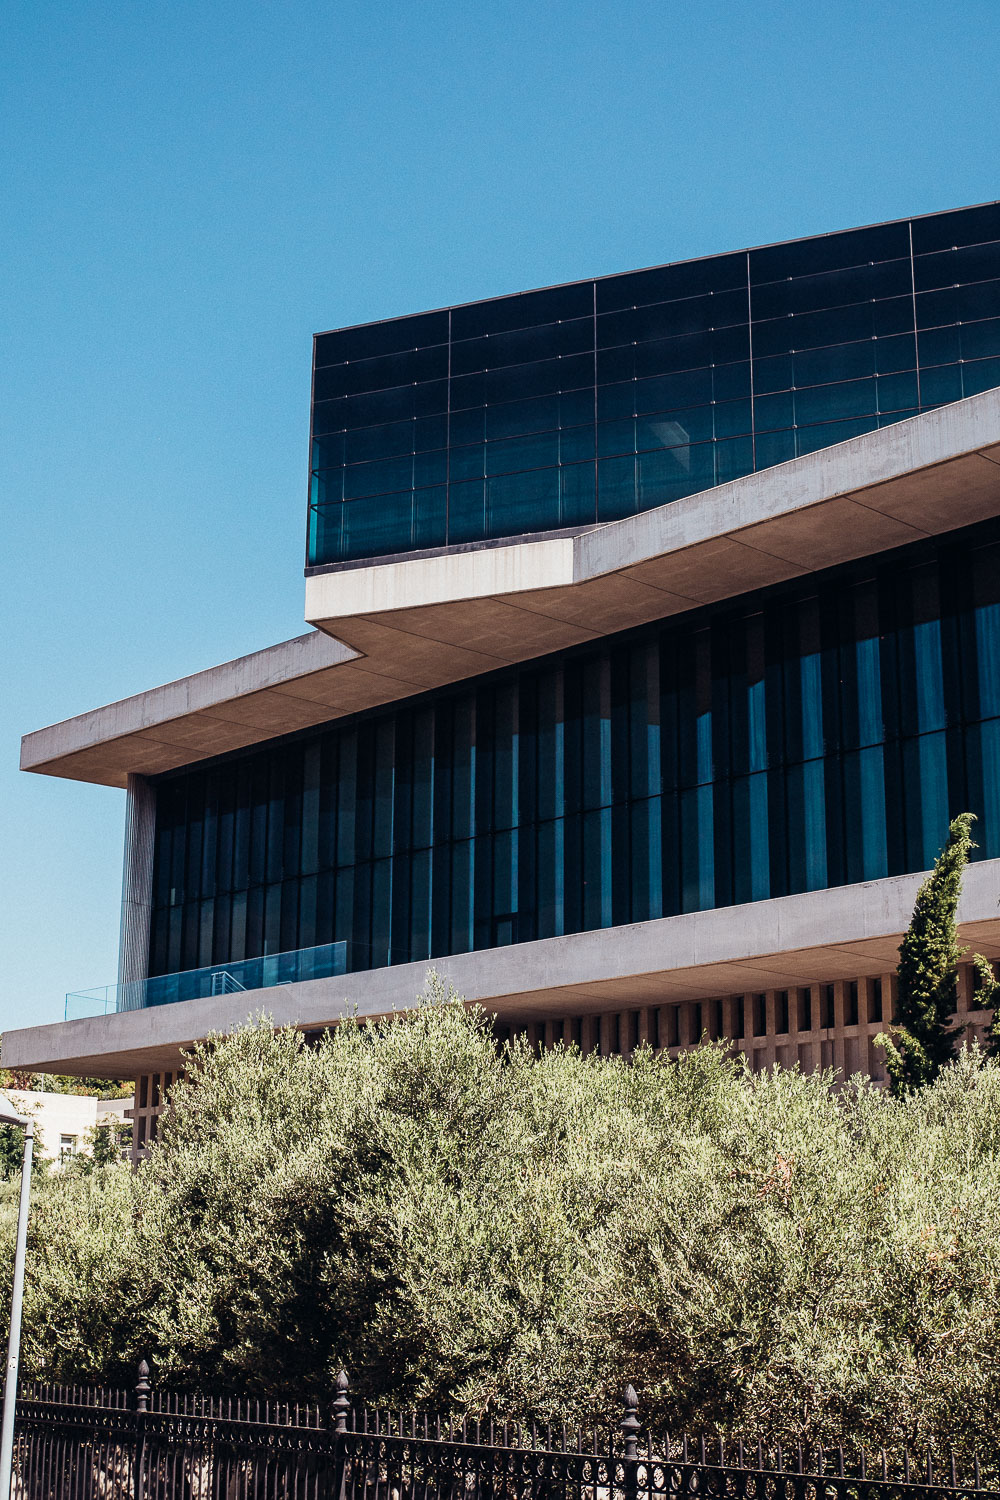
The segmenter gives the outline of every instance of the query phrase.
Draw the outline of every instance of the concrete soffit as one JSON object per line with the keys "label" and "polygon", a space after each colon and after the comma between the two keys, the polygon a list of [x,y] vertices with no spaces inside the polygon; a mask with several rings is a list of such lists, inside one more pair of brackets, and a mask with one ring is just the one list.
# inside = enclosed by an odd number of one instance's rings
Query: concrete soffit
{"label": "concrete soffit", "polygon": [[605,635],[1000,514],[1000,388],[649,511],[572,536],[529,539],[312,575],[306,581],[306,621],[316,628],[310,634],[27,735],[22,742],[22,769],[123,787],[129,772],[152,775]]}

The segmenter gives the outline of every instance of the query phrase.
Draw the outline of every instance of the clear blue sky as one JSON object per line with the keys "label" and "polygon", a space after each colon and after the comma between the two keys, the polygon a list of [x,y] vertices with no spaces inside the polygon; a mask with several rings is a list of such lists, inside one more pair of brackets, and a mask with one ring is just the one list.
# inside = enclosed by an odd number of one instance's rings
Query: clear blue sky
{"label": "clear blue sky", "polygon": [[751,0],[492,3],[283,0],[7,0],[0,40],[0,428],[3,537],[0,855],[0,1027],[61,1019],[64,991],[112,981],[116,970],[123,793],[17,772],[19,734],[300,632],[311,339],[313,331],[509,291],[1000,197],[1000,9],[995,0]]}

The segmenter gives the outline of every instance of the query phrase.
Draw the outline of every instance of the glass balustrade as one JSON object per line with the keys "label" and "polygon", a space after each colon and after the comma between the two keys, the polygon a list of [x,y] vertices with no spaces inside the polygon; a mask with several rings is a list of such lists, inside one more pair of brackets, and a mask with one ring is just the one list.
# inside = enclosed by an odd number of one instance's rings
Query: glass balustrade
{"label": "glass balustrade", "polygon": [[65,1019],[144,1009],[165,1004],[258,990],[344,974],[348,966],[348,942],[340,941],[312,947],[227,962],[186,971],[68,993],[65,998]]}

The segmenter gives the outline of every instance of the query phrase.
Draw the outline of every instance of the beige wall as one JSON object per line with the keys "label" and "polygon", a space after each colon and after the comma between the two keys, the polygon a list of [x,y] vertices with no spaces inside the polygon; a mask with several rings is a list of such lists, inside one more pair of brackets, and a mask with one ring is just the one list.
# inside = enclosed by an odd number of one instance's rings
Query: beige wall
{"label": "beige wall", "polygon": [[99,1123],[107,1123],[114,1119],[126,1121],[131,1110],[133,1099],[103,1100],[90,1096],[61,1094],[32,1090],[5,1090],[4,1095],[16,1110],[31,1117],[36,1123],[35,1153],[38,1158],[59,1166],[63,1137],[75,1144],[68,1148],[71,1154],[88,1153],[91,1149],[87,1135]]}

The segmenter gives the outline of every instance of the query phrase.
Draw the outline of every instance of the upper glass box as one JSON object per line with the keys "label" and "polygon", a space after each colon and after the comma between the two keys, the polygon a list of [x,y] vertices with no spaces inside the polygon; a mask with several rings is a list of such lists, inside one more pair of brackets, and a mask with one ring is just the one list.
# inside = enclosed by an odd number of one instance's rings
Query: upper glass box
{"label": "upper glass box", "polygon": [[581,528],[647,510],[1000,384],[1000,202],[538,290],[321,334],[315,338],[307,568],[517,536]]}

